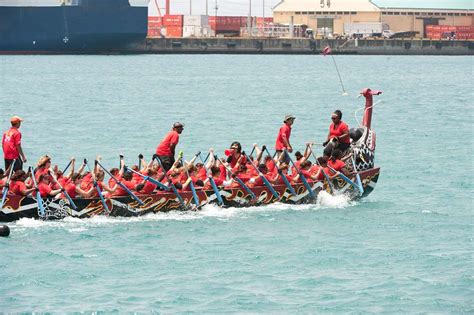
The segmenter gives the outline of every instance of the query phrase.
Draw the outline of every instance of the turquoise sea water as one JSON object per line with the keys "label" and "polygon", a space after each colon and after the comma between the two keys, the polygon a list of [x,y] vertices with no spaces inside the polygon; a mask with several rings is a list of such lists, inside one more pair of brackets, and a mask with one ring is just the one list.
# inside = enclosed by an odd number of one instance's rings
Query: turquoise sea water
{"label": "turquoise sea water", "polygon": [[222,209],[207,206],[202,212],[158,214],[134,219],[98,217],[86,220],[69,219],[57,222],[25,220],[10,224],[11,237],[0,239],[0,312],[63,312],[78,311],[184,313],[474,313],[473,204],[473,57],[431,57],[335,56],[349,96],[343,97],[331,58],[319,56],[151,56],[0,56],[0,117],[2,129],[7,129],[11,114],[23,116],[23,145],[30,163],[46,152],[63,167],[70,156],[92,158],[99,153],[108,167],[118,165],[118,154],[123,152],[131,165],[139,153],[152,154],[158,142],[176,119],[187,124],[179,145],[189,159],[197,151],[212,147],[221,152],[231,141],[240,140],[246,148],[255,142],[272,145],[284,115],[290,112],[298,116],[291,136],[295,147],[303,148],[305,141],[322,141],[327,133],[331,112],[339,107],[349,125],[357,125],[353,113],[364,101],[354,97],[365,87],[384,91],[375,100],[384,100],[374,108],[373,128],[377,131],[376,164],[383,168],[376,190],[366,199],[357,203],[325,195],[316,205],[292,206],[276,205],[246,209]]}

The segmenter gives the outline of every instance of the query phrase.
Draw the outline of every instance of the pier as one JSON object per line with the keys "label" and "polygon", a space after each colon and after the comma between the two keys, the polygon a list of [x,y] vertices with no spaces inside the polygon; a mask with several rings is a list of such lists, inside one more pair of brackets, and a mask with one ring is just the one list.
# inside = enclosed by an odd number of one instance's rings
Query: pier
{"label": "pier", "polygon": [[239,38],[149,38],[144,41],[132,44],[125,48],[120,50],[120,53],[137,54],[147,53],[152,54],[319,54],[323,48],[329,45],[335,54],[382,55],[474,55],[474,41],[415,39],[376,39],[354,40],[318,39],[264,38],[253,38],[249,39]]}

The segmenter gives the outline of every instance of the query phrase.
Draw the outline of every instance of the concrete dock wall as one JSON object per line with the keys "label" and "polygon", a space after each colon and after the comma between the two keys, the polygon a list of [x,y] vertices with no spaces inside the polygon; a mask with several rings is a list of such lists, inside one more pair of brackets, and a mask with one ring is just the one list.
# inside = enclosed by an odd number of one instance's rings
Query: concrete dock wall
{"label": "concrete dock wall", "polygon": [[155,39],[147,39],[142,42],[131,44],[127,48],[121,49],[120,53],[178,54],[319,54],[326,45],[331,46],[334,54],[388,55],[474,55],[474,41],[458,41],[419,39],[388,39],[366,40],[322,40],[300,39],[253,39],[231,38],[157,38]]}

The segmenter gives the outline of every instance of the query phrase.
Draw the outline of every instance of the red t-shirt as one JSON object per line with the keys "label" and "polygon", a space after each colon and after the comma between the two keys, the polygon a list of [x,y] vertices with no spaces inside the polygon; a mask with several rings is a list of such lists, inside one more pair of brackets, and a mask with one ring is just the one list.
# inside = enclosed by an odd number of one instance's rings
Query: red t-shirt
{"label": "red t-shirt", "polygon": [[49,173],[49,169],[43,168],[37,168],[35,171],[35,178],[38,182],[39,181],[39,177],[42,175],[44,175]]}
{"label": "red t-shirt", "polygon": [[[336,127],[334,124],[335,123],[331,123],[329,130],[330,135],[330,139],[331,139],[336,136],[338,137],[342,135],[344,133],[350,130],[349,129],[348,125],[345,122],[341,121],[340,122]],[[341,139],[338,140],[342,143],[350,144],[350,137],[348,134],[347,136]]]}
{"label": "red t-shirt", "polygon": [[4,133],[2,140],[2,145],[4,154],[4,158],[9,160],[16,159],[19,157],[19,153],[16,147],[16,146],[21,144],[21,132],[16,128],[12,127]]}
{"label": "red t-shirt", "polygon": [[[90,198],[95,198],[99,197],[97,189],[94,186],[94,189],[91,194]],[[103,182],[99,181],[97,181],[97,185],[99,188],[102,194],[103,194],[104,189],[103,188]],[[84,189],[82,190],[89,191],[92,186],[93,186],[93,182],[91,181],[90,186],[86,189]],[[80,188],[82,189],[82,187]],[[81,184],[82,186],[82,183]]]}
{"label": "red t-shirt", "polygon": [[157,186],[149,181],[145,181],[144,187],[140,191],[139,193],[142,194],[152,194],[154,190],[155,190]]}
{"label": "red t-shirt", "polygon": [[[114,196],[127,196],[128,194],[128,192],[119,185],[118,184],[116,191],[114,192]],[[130,190],[136,189],[135,188],[135,184],[131,181],[122,180],[121,183]]]}
{"label": "red t-shirt", "polygon": [[[312,183],[311,175],[309,171],[310,170],[308,170],[302,169],[304,170],[300,170],[302,175],[303,175],[308,183]],[[301,177],[301,176],[294,182],[300,183],[302,182]],[[296,177],[296,172],[295,175]]]}
{"label": "red t-shirt", "polygon": [[22,195],[22,192],[27,189],[25,183],[19,180],[17,181],[11,181],[10,183],[10,187],[9,192],[10,192],[15,195]]}
{"label": "red t-shirt", "polygon": [[[67,186],[63,186],[63,187],[67,193],[71,198],[76,198],[77,194],[76,189],[76,185],[73,183],[69,183],[65,185]],[[64,198],[66,196],[63,196],[63,197]],[[63,195],[65,194],[61,194]]]}
{"label": "red t-shirt", "polygon": [[[215,183],[217,187],[218,187],[223,185],[223,179],[219,177],[213,177]],[[203,190],[209,190],[213,189],[210,181],[209,181],[204,185]]]}
{"label": "red t-shirt", "polygon": [[278,150],[282,150],[287,147],[286,146],[283,140],[284,139],[285,139],[289,142],[290,137],[291,133],[291,126],[284,124],[280,129],[276,140],[275,149]]}
{"label": "red t-shirt", "polygon": [[156,150],[156,154],[162,156],[170,156],[174,154],[171,151],[171,145],[177,145],[179,141],[179,135],[177,131],[171,130],[165,137],[158,146]]}
{"label": "red t-shirt", "polygon": [[202,168],[198,170],[196,177],[201,180],[204,181],[207,177],[206,169],[203,166]]}
{"label": "red t-shirt", "polygon": [[80,188],[85,191],[87,191],[91,188],[93,184],[92,175],[93,174],[89,173],[83,177],[81,181]]}
{"label": "red t-shirt", "polygon": [[[345,163],[344,162],[340,160],[336,160],[334,161],[330,159],[329,161],[328,159],[327,165],[337,171],[340,172],[345,165]],[[330,175],[331,174],[332,175],[336,174],[331,171]]]}
{"label": "red t-shirt", "polygon": [[58,179],[58,181],[63,188],[71,182],[71,179],[68,177],[66,177],[62,176],[62,177]]}
{"label": "red t-shirt", "polygon": [[267,168],[269,172],[274,172],[276,170],[276,166],[274,162],[271,160],[269,160],[265,162]]}
{"label": "red t-shirt", "polygon": [[43,183],[39,183],[38,186],[39,191],[41,196],[41,198],[47,198],[52,190],[52,188],[47,184]]}

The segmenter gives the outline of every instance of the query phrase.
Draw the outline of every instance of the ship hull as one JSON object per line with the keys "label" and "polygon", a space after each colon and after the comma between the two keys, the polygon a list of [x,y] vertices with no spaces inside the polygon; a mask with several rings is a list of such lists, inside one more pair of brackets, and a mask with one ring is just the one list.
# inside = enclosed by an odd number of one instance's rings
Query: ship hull
{"label": "ship hull", "polygon": [[111,51],[125,46],[135,41],[143,40],[147,33],[147,19],[148,11],[147,7],[134,7],[121,5],[119,6],[68,6],[46,7],[0,7],[0,53],[6,54],[15,53],[97,53]]}

